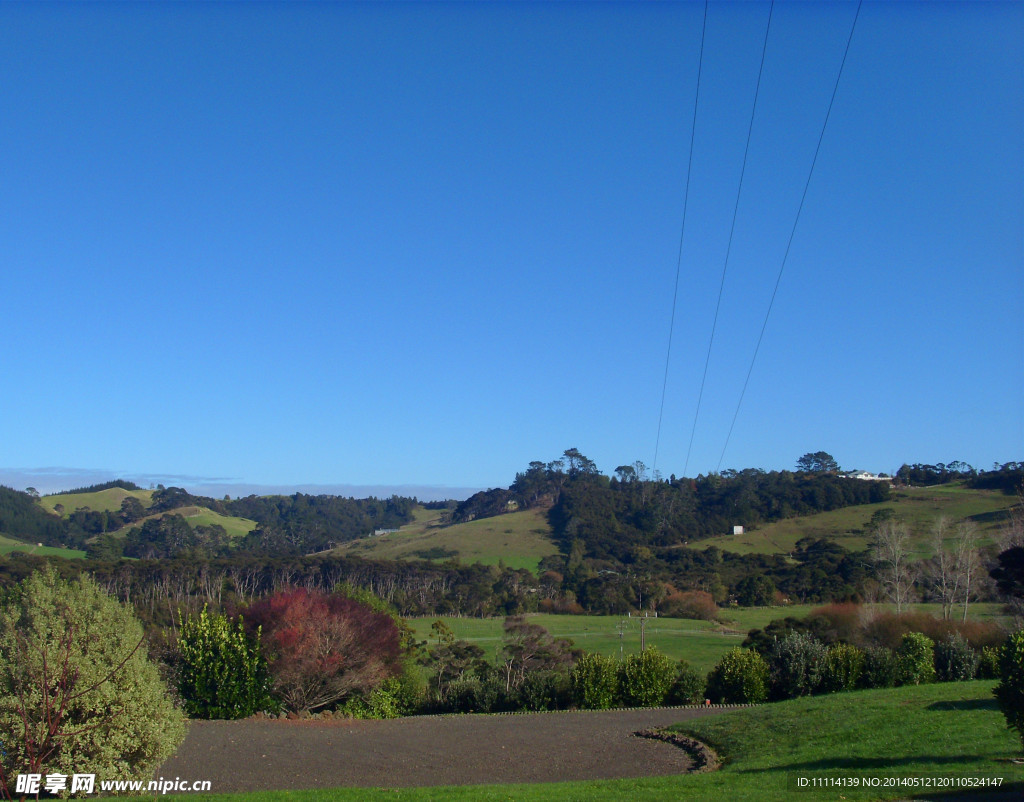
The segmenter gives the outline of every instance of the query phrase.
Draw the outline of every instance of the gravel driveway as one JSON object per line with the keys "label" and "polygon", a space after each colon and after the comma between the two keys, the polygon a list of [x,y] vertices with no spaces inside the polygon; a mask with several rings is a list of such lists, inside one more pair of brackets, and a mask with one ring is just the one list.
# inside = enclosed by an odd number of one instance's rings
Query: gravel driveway
{"label": "gravel driveway", "polygon": [[319,788],[344,786],[391,787],[561,781],[663,775],[687,772],[691,762],[684,751],[666,743],[632,736],[639,729],[662,726],[722,711],[693,708],[646,709],[506,715],[426,716],[382,721],[336,720],[294,720],[193,721],[183,744],[156,774],[168,779],[211,780],[213,792]]}

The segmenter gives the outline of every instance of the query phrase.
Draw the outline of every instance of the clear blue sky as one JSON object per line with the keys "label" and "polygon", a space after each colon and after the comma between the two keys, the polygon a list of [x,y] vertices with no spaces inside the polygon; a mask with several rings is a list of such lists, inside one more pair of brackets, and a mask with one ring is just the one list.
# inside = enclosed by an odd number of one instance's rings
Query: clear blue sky
{"label": "clear blue sky", "polygon": [[[637,459],[653,463],[680,231],[703,4],[0,4],[0,421],[0,467],[66,466],[271,483],[506,485],[530,462],[576,446],[605,472]],[[721,467],[790,468],[805,451],[827,450],[845,467],[893,472],[903,462],[965,460],[983,468],[1024,455],[1024,3],[865,3],[761,350]],[[687,474],[716,470],[793,222],[855,10],[854,3],[776,4],[714,348]],[[713,3],[709,12],[678,305],[657,467],[666,475],[683,472],[726,248],[769,5]]]}

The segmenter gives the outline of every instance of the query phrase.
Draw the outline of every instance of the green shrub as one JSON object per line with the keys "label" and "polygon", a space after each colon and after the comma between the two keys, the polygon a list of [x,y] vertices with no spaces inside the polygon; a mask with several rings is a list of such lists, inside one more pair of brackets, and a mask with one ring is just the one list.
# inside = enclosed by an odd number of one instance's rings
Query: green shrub
{"label": "green shrub", "polygon": [[954,632],[936,644],[934,651],[934,663],[937,679],[942,682],[961,681],[973,680],[977,672],[980,660],[979,656],[959,633]]}
{"label": "green shrub", "polygon": [[983,647],[979,655],[979,661],[976,676],[979,679],[995,679],[999,678],[999,662],[1000,648],[996,647],[987,646]]}
{"label": "green shrub", "polygon": [[571,696],[567,672],[554,670],[533,672],[527,674],[515,693],[514,700],[510,700],[516,709],[526,711],[546,711],[563,709],[569,706]]}
{"label": "green shrub", "polygon": [[844,643],[837,643],[827,649],[822,666],[819,690],[824,693],[854,690],[858,685],[864,670],[865,658],[864,653],[855,646]]}
{"label": "green shrub", "polygon": [[903,635],[900,646],[896,653],[897,663],[897,682],[901,685],[917,685],[935,682],[934,652],[934,642],[926,636],[918,632],[910,632]]}
{"label": "green shrub", "polygon": [[[66,583],[50,568],[34,573],[6,595],[0,611],[0,730],[5,778],[10,779],[20,774],[93,772],[105,780],[148,780],[156,768],[173,753],[185,736],[185,718],[172,704],[156,667],[147,659],[142,627],[131,610],[106,594],[87,575]],[[16,792],[0,785],[0,794]]]}
{"label": "green shrub", "polygon": [[704,694],[706,681],[705,676],[691,667],[686,660],[680,660],[676,670],[676,676],[669,691],[667,703],[674,705],[685,705],[702,704],[705,698]]}
{"label": "green shrub", "polygon": [[656,706],[663,704],[675,678],[675,672],[671,660],[656,648],[651,647],[637,654],[629,655],[618,669],[620,699],[625,705],[641,707]]}
{"label": "green shrub", "polygon": [[859,686],[863,688],[889,688],[895,686],[898,678],[898,663],[895,653],[887,647],[879,646],[871,646],[864,651],[864,664]]}
{"label": "green shrub", "polygon": [[726,653],[708,675],[706,690],[707,696],[714,703],[759,703],[767,700],[768,690],[769,669],[763,658],[757,652],[745,650],[737,647]]}
{"label": "green shrub", "polygon": [[773,699],[785,699],[814,694],[817,690],[821,679],[821,672],[827,648],[810,634],[794,632],[775,642],[769,654],[770,692]]}
{"label": "green shrub", "polygon": [[1010,728],[1016,730],[1024,747],[1024,629],[1010,636],[1000,651],[999,669],[1000,669],[999,681],[993,692]]}
{"label": "green shrub", "polygon": [[585,653],[576,662],[569,676],[573,702],[580,708],[595,709],[606,709],[612,707],[618,695],[618,676],[616,663],[612,659],[596,653]]}
{"label": "green shrub", "polygon": [[178,687],[186,712],[193,717],[205,719],[236,719],[246,717],[260,711],[276,709],[277,705],[272,696],[266,661],[261,652],[258,629],[252,640],[247,636],[241,620],[234,626],[224,615],[210,615],[205,606],[199,616],[182,621],[179,612],[180,633],[178,641]]}

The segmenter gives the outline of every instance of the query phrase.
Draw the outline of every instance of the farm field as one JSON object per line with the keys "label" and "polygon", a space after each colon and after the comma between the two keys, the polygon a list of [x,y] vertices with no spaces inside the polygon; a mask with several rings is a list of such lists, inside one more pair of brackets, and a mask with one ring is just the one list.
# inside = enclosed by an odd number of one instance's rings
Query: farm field
{"label": "farm field", "polygon": [[[950,799],[1019,799],[1024,789],[1024,766],[1012,761],[1021,755],[1020,739],[1007,726],[992,697],[992,680],[834,694],[716,713],[687,721],[672,728],[713,745],[725,763],[719,771],[703,774],[681,774],[621,779],[547,783],[528,775],[531,760],[520,760],[523,780],[500,785],[457,785],[426,787],[350,788],[253,792],[244,794],[192,794],[173,797],[201,802],[325,802],[329,800],[523,800],[689,800],[771,802],[775,800],[887,800],[926,796],[933,799],[950,789],[961,791]],[[435,751],[423,733],[418,733],[417,750],[402,750],[400,722],[357,722],[359,739],[373,754],[390,756],[393,786],[403,786],[447,763],[456,777],[461,767],[460,748],[439,739]],[[295,779],[316,775],[309,769],[331,752],[331,730],[324,728],[316,750],[309,748],[280,772],[280,787],[296,788]],[[521,719],[557,722],[575,714],[552,713],[507,717],[432,717],[437,726],[491,719],[504,723],[487,744],[504,765],[502,731]],[[797,789],[797,778],[896,780],[891,786]],[[910,782],[956,783],[959,777],[999,781],[997,789],[963,789],[950,785],[915,789]],[[243,732],[252,722],[223,722],[238,729],[235,738],[219,737],[218,743],[256,743]],[[268,749],[254,748],[253,761],[258,765],[277,756]],[[571,756],[573,736],[565,732],[556,748]],[[467,751],[476,748],[472,738],[466,738]],[[207,748],[206,755],[214,756],[223,750]],[[244,765],[234,756],[231,765]]]}
{"label": "farm field", "polygon": [[0,534],[0,555],[5,555],[16,551],[41,556],[53,556],[74,559],[85,558],[85,551],[57,547],[39,546],[8,537]]}
{"label": "farm field", "polygon": [[992,542],[996,536],[1009,508],[1016,502],[1016,497],[996,491],[970,489],[957,484],[925,488],[905,488],[895,491],[893,500],[874,504],[852,506],[804,517],[787,519],[759,526],[740,535],[727,535],[694,542],[696,548],[716,547],[737,553],[765,553],[786,554],[792,551],[799,540],[805,537],[828,538],[851,550],[862,550],[868,547],[871,537],[869,522],[876,512],[888,509],[907,524],[911,533],[911,548],[915,558],[931,556],[932,551],[928,543],[930,527],[937,518],[945,516],[955,523],[968,518],[978,525],[983,545]]}
{"label": "farm field", "polygon": [[[741,643],[746,633],[716,631],[711,622],[683,619],[651,618],[646,626],[645,639],[647,646],[654,646],[674,660],[685,659],[700,671],[709,671],[725,652]],[[529,621],[543,626],[554,636],[569,638],[579,648],[613,657],[624,655],[639,652],[641,644],[639,620],[615,616],[574,616],[534,614],[527,617]],[[479,619],[445,617],[441,619],[450,627],[456,636],[481,646],[489,657],[494,658],[503,638],[503,618]],[[439,618],[408,619],[419,639],[430,639],[430,625]],[[622,636],[620,640],[619,626],[623,621]]]}
{"label": "farm field", "polygon": [[335,549],[335,553],[359,556],[371,559],[427,559],[439,561],[454,559],[465,564],[480,563],[491,566],[502,563],[508,567],[536,571],[540,560],[544,557],[558,553],[558,546],[551,540],[546,511],[538,509],[524,511],[447,526],[439,526],[441,512],[417,508],[415,521],[404,526],[399,531],[345,543]]}
{"label": "farm field", "polygon": [[[803,618],[821,604],[778,607],[722,609],[722,624],[700,620],[668,618],[649,619],[645,629],[645,641],[648,646],[655,646],[673,660],[685,659],[694,667],[703,672],[709,671],[726,651],[741,644],[750,629],[763,628],[771,621],[789,616]],[[640,622],[636,617],[539,614],[528,614],[528,620],[545,628],[554,636],[569,638],[577,648],[611,657],[629,654],[639,652],[641,645]],[[407,620],[420,640],[430,640],[430,628],[434,621],[443,620],[456,637],[478,644],[489,657],[495,658],[503,636],[503,618],[426,617]],[[970,618],[976,620],[1002,619],[999,603],[972,604]],[[938,613],[938,604],[917,604],[909,606],[912,611]],[[889,609],[888,605],[878,605],[876,609]]]}

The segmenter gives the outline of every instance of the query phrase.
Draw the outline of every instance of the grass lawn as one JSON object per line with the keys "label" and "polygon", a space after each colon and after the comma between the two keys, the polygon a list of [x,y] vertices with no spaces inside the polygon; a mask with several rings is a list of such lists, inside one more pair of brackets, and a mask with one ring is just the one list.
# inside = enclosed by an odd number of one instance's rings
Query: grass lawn
{"label": "grass lawn", "polygon": [[[883,800],[939,797],[953,789],[957,800],[987,798],[983,789],[938,784],[970,777],[1001,781],[1001,787],[991,789],[1002,799],[1019,799],[1024,791],[1024,766],[1011,761],[1022,755],[1020,738],[1007,729],[991,695],[992,680],[837,694],[725,712],[687,723],[677,729],[716,747],[725,764],[714,773],[621,780],[560,783],[394,789],[341,788],[312,791],[268,792],[231,795],[178,795],[194,802],[285,802],[326,802],[330,800],[583,800],[732,800],[758,802],[777,800]],[[862,787],[798,788],[798,780],[859,782]],[[878,782],[878,787],[863,787],[865,781]],[[937,784],[921,788],[921,781]]]}
{"label": "grass lawn", "polygon": [[429,559],[439,561],[454,559],[464,564],[481,563],[487,565],[503,564],[516,569],[525,568],[535,572],[542,557],[558,553],[558,547],[551,539],[546,510],[534,509],[447,526],[439,526],[440,511],[416,510],[416,519],[396,532],[352,541],[338,547],[335,553],[360,556],[370,559]]}

